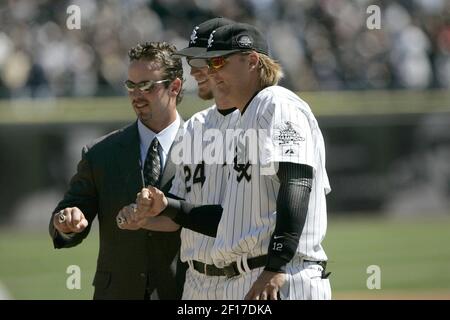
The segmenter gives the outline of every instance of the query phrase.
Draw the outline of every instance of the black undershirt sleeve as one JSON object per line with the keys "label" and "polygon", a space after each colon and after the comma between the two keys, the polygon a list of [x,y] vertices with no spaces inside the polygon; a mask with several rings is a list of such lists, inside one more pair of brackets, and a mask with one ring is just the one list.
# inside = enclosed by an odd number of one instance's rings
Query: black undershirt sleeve
{"label": "black undershirt sleeve", "polygon": [[294,257],[305,222],[307,214],[310,194],[312,185],[313,172],[313,168],[307,165],[284,162],[280,162],[277,174],[280,181],[280,185],[276,207],[277,211],[275,231],[272,235],[268,250],[268,259],[265,270],[275,272],[286,272],[286,265]]}
{"label": "black undershirt sleeve", "polygon": [[173,220],[176,223],[183,227],[202,234],[212,237],[216,236],[218,224],[221,218],[223,209],[220,205],[193,205],[173,195],[169,194],[166,196],[168,200],[168,205],[166,209],[162,211],[160,215],[166,216]]}

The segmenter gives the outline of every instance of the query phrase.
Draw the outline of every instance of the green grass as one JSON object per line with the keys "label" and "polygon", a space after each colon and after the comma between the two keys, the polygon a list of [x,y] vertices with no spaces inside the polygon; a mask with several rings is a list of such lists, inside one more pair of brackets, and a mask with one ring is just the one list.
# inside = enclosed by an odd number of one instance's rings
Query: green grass
{"label": "green grass", "polygon": [[[330,219],[327,236],[324,245],[330,260],[328,269],[332,272],[331,279],[334,296],[338,298],[385,297],[393,294],[408,297],[408,294],[445,294],[450,298],[450,251],[448,247],[450,240],[450,219],[419,220],[358,219]],[[0,230],[0,279],[15,299],[91,299],[93,291],[91,284],[98,250],[98,235],[94,232],[77,248],[54,250],[44,229],[41,233]],[[65,271],[69,265],[79,265],[82,273],[81,290],[67,290],[65,281],[69,275]],[[365,284],[369,275],[366,271],[369,265],[378,265],[381,270],[381,290],[368,290]]]}
{"label": "green grass", "polygon": [[[82,244],[75,248],[58,250],[54,249],[49,236],[44,229],[40,234],[31,232],[2,230],[0,237],[0,280],[9,291],[13,298],[18,299],[91,299],[93,294],[93,288],[91,284],[95,270],[96,258],[98,250],[98,236],[94,231]],[[71,275],[65,272],[70,265],[78,265],[81,270],[81,289],[68,290],[66,286],[66,280]]]}
{"label": "green grass", "polygon": [[[335,220],[330,222],[327,237],[324,245],[329,257],[329,270],[333,272],[331,279],[334,293],[356,292],[379,294],[394,292],[412,293],[429,292],[445,292],[450,298],[450,251],[448,247],[450,240],[450,219],[412,221],[402,220],[388,221],[384,219],[378,220]],[[374,264],[381,268],[381,290],[368,290],[366,284],[368,278],[367,267]]]}

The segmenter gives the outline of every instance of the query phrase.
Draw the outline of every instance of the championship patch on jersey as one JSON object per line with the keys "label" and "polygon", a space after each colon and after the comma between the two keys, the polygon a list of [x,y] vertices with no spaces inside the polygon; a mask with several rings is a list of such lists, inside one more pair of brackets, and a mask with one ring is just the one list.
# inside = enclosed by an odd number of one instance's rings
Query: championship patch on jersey
{"label": "championship patch on jersey", "polygon": [[[301,142],[305,141],[305,138],[301,136],[299,127],[290,121],[285,121],[281,123],[274,126],[272,138],[275,144],[275,145],[282,146],[298,145]],[[285,152],[292,152],[287,148],[282,148],[287,150]]]}

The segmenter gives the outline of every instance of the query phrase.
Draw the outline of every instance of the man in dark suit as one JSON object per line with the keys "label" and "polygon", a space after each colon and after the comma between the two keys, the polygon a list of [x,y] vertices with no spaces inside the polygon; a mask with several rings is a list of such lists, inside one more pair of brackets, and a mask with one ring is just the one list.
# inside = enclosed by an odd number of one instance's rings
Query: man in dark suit
{"label": "man in dark suit", "polygon": [[153,42],[138,45],[129,51],[130,64],[128,71],[128,79],[125,83],[134,110],[138,118],[135,123],[102,137],[83,149],[82,158],[78,165],[77,172],[71,180],[69,189],[54,211],[50,223],[50,232],[55,248],[66,248],[78,245],[88,234],[94,218],[98,215],[100,234],[100,250],[97,263],[97,269],[93,283],[95,287],[94,299],[180,299],[183,286],[185,269],[178,260],[178,253],[180,243],[178,225],[154,219],[154,231],[140,229],[136,223],[135,231],[119,229],[116,224],[117,213],[125,206],[135,201],[136,195],[144,185],[154,185],[166,192],[170,189],[175,167],[170,158],[171,147],[182,121],[176,110],[176,105],[181,101],[182,95],[183,72],[181,60],[171,55],[176,51],[175,47],[166,43]]}

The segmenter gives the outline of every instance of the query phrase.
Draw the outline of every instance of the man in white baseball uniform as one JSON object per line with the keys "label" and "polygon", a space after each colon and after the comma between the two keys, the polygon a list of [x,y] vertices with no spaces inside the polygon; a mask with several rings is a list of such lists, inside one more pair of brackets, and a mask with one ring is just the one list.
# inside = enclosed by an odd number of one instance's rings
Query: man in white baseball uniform
{"label": "man in white baseball uniform", "polygon": [[[223,271],[214,266],[210,253],[214,242],[214,237],[222,209],[220,205],[223,201],[228,173],[225,163],[223,140],[226,134],[226,129],[233,127],[238,115],[236,108],[231,107],[225,96],[215,96],[208,75],[208,66],[199,68],[191,67],[191,75],[197,80],[199,97],[205,100],[215,98],[216,104],[204,110],[193,115],[184,125],[184,134],[179,141],[174,143],[173,156],[177,155],[178,151],[182,151],[184,156],[172,159],[178,165],[169,195],[184,199],[184,203],[193,204],[197,206],[217,204],[218,210],[205,210],[205,215],[209,215],[208,219],[200,219],[188,222],[172,215],[174,210],[162,213],[171,217],[182,226],[180,259],[189,264],[182,299],[196,300],[223,299],[223,287],[226,277]],[[193,29],[188,47],[176,52],[175,55],[185,57],[189,61],[191,57],[205,52],[209,35],[215,29],[235,22],[224,18],[214,18],[204,22]],[[143,191],[138,197],[138,210],[142,212],[142,199],[150,200],[150,193],[162,195],[154,187]],[[203,224],[205,229],[196,229],[192,225],[198,223]],[[200,233],[207,229],[207,234]],[[174,200],[170,199],[173,206]]]}
{"label": "man in white baseball uniform", "polygon": [[[222,204],[228,174],[225,170],[223,148],[219,137],[225,137],[226,129],[233,127],[238,115],[237,111],[227,100],[224,96],[219,97],[215,95],[208,76],[208,66],[199,68],[191,66],[191,75],[197,80],[199,97],[206,100],[215,97],[215,105],[193,115],[186,123],[183,141],[175,146],[175,150],[182,144],[190,144],[189,150],[184,150],[183,159],[177,169],[170,193],[192,204],[199,205]],[[189,263],[182,299],[197,300],[221,299],[223,295],[223,284],[226,279],[225,274],[220,272],[214,265],[210,253],[214,242],[214,238],[184,227],[181,232],[181,243],[180,257],[182,261]],[[187,60],[196,55],[205,52],[209,35],[215,28],[233,23],[233,21],[222,18],[216,18],[204,22],[193,29],[188,47],[175,53],[181,56],[185,56]],[[214,157],[209,157],[208,148],[215,149],[219,154]]]}
{"label": "man in white baseball uniform", "polygon": [[215,265],[225,271],[228,277],[224,287],[224,299],[331,299],[331,291],[328,275],[325,271],[327,257],[321,245],[327,228],[326,195],[331,191],[325,167],[325,152],[324,141],[317,122],[309,106],[294,93],[277,85],[282,75],[281,67],[268,56],[268,45],[262,33],[251,25],[239,23],[218,28],[211,33],[206,52],[190,60],[190,65],[198,67],[209,65],[209,73],[219,93],[227,96],[231,104],[239,109],[240,113],[235,130],[234,163],[230,165],[230,174],[223,202],[223,213],[218,228],[211,254]]}

